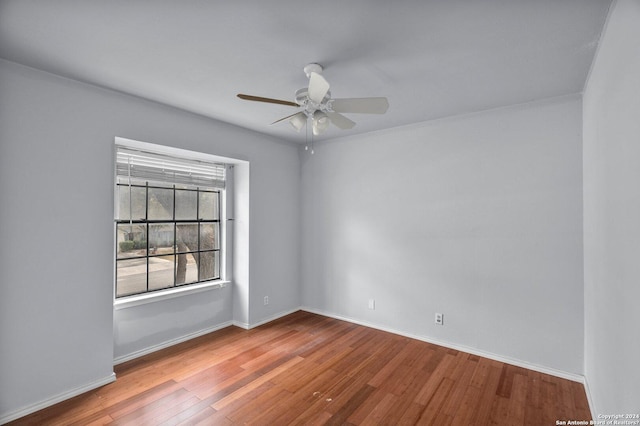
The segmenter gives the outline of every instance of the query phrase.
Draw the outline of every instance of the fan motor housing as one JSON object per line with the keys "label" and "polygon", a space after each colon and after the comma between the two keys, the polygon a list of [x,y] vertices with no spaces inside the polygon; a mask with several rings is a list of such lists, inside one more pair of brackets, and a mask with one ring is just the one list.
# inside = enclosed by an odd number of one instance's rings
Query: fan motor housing
{"label": "fan motor housing", "polygon": [[303,69],[307,77],[308,79],[313,71],[316,73],[321,74],[323,70],[322,66],[316,63],[311,63],[307,65]]}

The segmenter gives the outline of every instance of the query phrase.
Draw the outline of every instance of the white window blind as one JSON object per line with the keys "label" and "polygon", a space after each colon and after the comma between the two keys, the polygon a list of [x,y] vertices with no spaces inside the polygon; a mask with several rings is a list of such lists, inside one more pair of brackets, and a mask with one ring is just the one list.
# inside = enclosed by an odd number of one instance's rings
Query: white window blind
{"label": "white window blind", "polygon": [[195,186],[202,188],[212,188],[225,189],[226,164],[207,162],[193,159],[175,158],[161,154],[146,152],[125,147],[117,146],[116,167],[116,175],[120,183],[128,182],[132,179],[181,185]]}

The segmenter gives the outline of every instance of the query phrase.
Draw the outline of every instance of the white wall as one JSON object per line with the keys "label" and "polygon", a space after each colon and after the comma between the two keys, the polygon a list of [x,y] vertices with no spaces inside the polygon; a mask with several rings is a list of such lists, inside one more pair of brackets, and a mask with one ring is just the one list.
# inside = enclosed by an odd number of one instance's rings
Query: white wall
{"label": "white wall", "polygon": [[132,307],[118,308],[114,311],[114,362],[124,361],[194,335],[218,329],[231,324],[232,320],[232,285],[221,289],[215,289]]}
{"label": "white wall", "polygon": [[636,0],[617,0],[612,7],[584,95],[584,187],[585,303],[585,373],[591,394],[594,412],[601,414],[640,413],[640,270],[640,43],[640,2]]}
{"label": "white wall", "polygon": [[[514,107],[316,144],[314,156],[305,155],[302,168],[303,258],[302,303],[308,309],[352,319],[402,333],[426,338],[576,375],[583,374],[583,315],[581,107],[579,96]],[[434,312],[443,312],[445,326],[434,326]],[[375,298],[375,310],[368,310],[368,298]]]}
{"label": "white wall", "polygon": [[[114,356],[123,354],[233,320],[233,287],[182,299],[117,311],[115,346],[113,318],[113,143],[116,136],[247,160],[251,163],[250,199],[250,242],[247,275],[252,284],[242,296],[247,302],[239,322],[251,324],[299,307],[299,163],[297,147],[262,135],[157,104],[55,76],[0,60],[0,245],[0,422],[71,392],[110,379]],[[175,325],[149,336],[156,320]],[[270,304],[263,307],[262,296],[270,295]],[[129,334],[123,337],[124,326]]]}

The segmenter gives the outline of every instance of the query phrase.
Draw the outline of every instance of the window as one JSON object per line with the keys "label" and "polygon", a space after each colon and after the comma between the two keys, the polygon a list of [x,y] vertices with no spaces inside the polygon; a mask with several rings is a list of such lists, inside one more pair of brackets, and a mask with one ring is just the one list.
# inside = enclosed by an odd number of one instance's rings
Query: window
{"label": "window", "polygon": [[225,183],[225,165],[184,158],[176,158],[162,154],[141,151],[127,147],[117,146],[116,153],[115,213],[116,233],[116,280],[115,293],[117,298],[221,279],[223,221],[221,217]]}

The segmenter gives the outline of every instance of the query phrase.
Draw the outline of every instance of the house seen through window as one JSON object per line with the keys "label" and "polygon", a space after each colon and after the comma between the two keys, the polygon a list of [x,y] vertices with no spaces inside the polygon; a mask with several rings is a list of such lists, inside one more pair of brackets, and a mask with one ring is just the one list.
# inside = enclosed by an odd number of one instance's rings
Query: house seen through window
{"label": "house seen through window", "polygon": [[225,183],[225,165],[187,159],[175,158],[159,154],[139,151],[118,145],[116,159],[116,218],[116,297],[128,296],[221,279],[222,233],[221,209]]}

